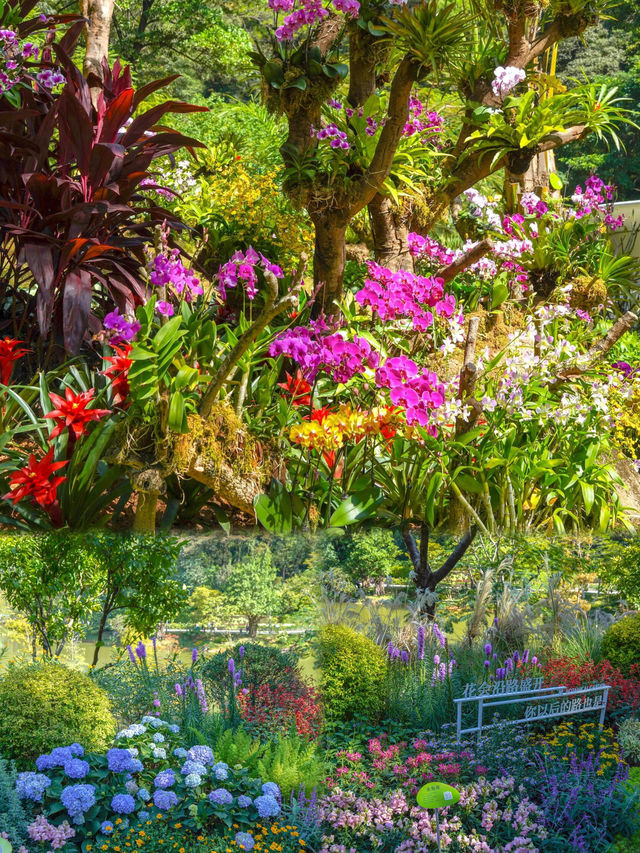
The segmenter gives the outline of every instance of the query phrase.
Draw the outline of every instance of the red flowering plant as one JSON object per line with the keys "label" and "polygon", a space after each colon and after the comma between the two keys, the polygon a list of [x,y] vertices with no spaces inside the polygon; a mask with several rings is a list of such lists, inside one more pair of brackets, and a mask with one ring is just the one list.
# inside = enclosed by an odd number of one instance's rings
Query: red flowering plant
{"label": "red flowering plant", "polygon": [[323,716],[322,708],[317,691],[297,679],[289,679],[288,683],[273,685],[266,683],[257,685],[251,684],[246,688],[237,691],[237,702],[241,718],[250,729],[258,734],[268,734],[270,738],[276,730],[285,733],[294,729],[298,734],[311,739],[316,739],[321,731]]}
{"label": "red flowering plant", "polygon": [[544,663],[541,670],[546,685],[564,685],[569,688],[582,686],[594,683],[606,684],[610,686],[607,708],[607,717],[614,720],[620,717],[624,717],[640,709],[640,664],[636,663],[631,666],[629,676],[625,676],[606,659],[599,663],[589,660],[581,662],[567,657],[551,657]]}

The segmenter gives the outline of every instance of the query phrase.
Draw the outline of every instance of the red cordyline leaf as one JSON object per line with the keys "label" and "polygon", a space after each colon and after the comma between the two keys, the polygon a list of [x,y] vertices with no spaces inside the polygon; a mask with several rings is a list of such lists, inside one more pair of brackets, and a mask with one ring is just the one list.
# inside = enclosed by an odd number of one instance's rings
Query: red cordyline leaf
{"label": "red cordyline leaf", "polygon": [[58,470],[67,465],[68,461],[53,462],[54,447],[51,447],[47,453],[41,460],[37,460],[34,454],[30,454],[28,464],[11,475],[9,485],[10,491],[2,497],[16,504],[27,497],[32,497],[37,504],[46,509],[52,506],[57,501],[57,487],[66,479],[65,475],[52,476]]}
{"label": "red cordyline leaf", "polygon": [[51,401],[57,408],[46,414],[45,418],[56,420],[56,425],[50,436],[51,440],[59,435],[67,427],[73,434],[75,439],[79,438],[85,433],[87,423],[98,420],[107,415],[111,414],[111,410],[103,409],[87,409],[88,404],[92,401],[94,394],[93,388],[85,392],[76,393],[67,387],[64,398],[50,392],[49,396]]}
{"label": "red cordyline leaf", "polygon": [[19,347],[24,341],[8,338],[0,339],[0,382],[5,385],[9,383],[15,362],[19,360],[24,355],[31,351],[28,349],[20,349]]}

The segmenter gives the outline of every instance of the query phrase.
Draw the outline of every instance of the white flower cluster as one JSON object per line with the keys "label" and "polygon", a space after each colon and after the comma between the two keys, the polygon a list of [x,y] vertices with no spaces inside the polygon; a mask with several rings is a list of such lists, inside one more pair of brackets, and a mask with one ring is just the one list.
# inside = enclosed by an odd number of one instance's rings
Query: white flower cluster
{"label": "white flower cluster", "polygon": [[523,69],[512,66],[503,67],[499,65],[494,72],[494,79],[492,83],[492,88],[493,92],[497,97],[504,98],[521,82],[527,77]]}

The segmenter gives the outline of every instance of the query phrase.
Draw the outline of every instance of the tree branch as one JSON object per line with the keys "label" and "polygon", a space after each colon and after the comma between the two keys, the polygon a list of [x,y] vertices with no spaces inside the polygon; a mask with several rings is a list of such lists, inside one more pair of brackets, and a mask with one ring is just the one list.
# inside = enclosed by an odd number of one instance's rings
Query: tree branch
{"label": "tree branch", "polygon": [[456,260],[444,267],[442,267],[436,272],[435,277],[443,278],[445,285],[454,279],[453,278],[473,264],[492,250],[493,245],[489,239],[485,238],[469,249]]}
{"label": "tree branch", "polygon": [[395,155],[406,123],[409,117],[409,98],[418,74],[418,67],[411,57],[405,56],[398,66],[391,85],[387,118],[379,139],[367,173],[361,178],[359,190],[351,206],[350,215],[355,215],[372,200],[390,173]]}
{"label": "tree branch", "polygon": [[550,134],[539,142],[535,147],[535,153],[542,153],[585,138],[589,132],[589,128],[583,125],[576,125],[563,132],[558,132]]}
{"label": "tree branch", "polygon": [[436,584],[442,581],[456,566],[463,557],[473,542],[479,529],[474,525],[465,532],[452,553],[438,570],[433,574]]}

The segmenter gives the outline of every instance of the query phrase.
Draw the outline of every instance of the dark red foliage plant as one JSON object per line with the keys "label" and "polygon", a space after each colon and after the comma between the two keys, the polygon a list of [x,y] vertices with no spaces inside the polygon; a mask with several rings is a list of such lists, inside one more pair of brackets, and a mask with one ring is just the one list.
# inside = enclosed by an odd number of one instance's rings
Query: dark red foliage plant
{"label": "dark red foliage plant", "polygon": [[[18,85],[0,97],[0,332],[32,344],[38,342],[36,352],[42,360],[45,346],[76,354],[84,340],[101,329],[100,316],[117,306],[121,313],[130,312],[145,299],[144,246],[153,242],[155,226],[166,220],[173,227],[181,227],[172,215],[155,203],[152,162],[185,147],[191,151],[202,144],[158,123],[168,113],[202,111],[206,108],[169,100],[139,112],[144,99],[176,78],[167,78],[134,90],[129,68],[116,61],[111,69],[105,61],[102,82],[93,76],[89,82],[70,58],[84,25],[76,16],[27,18],[36,2],[9,0],[0,16],[0,29],[11,24],[11,14],[20,21],[13,27],[21,39],[27,36],[43,45],[37,61],[24,64]],[[48,72],[59,74],[62,82],[51,89],[42,82]],[[68,27],[60,38],[61,26]]]}
{"label": "dark red foliage plant", "polygon": [[241,718],[258,732],[290,731],[294,729],[301,735],[313,740],[319,736],[323,717],[322,708],[316,690],[300,682],[272,686],[266,683],[258,685],[249,685],[248,689],[239,691],[237,695]]}

